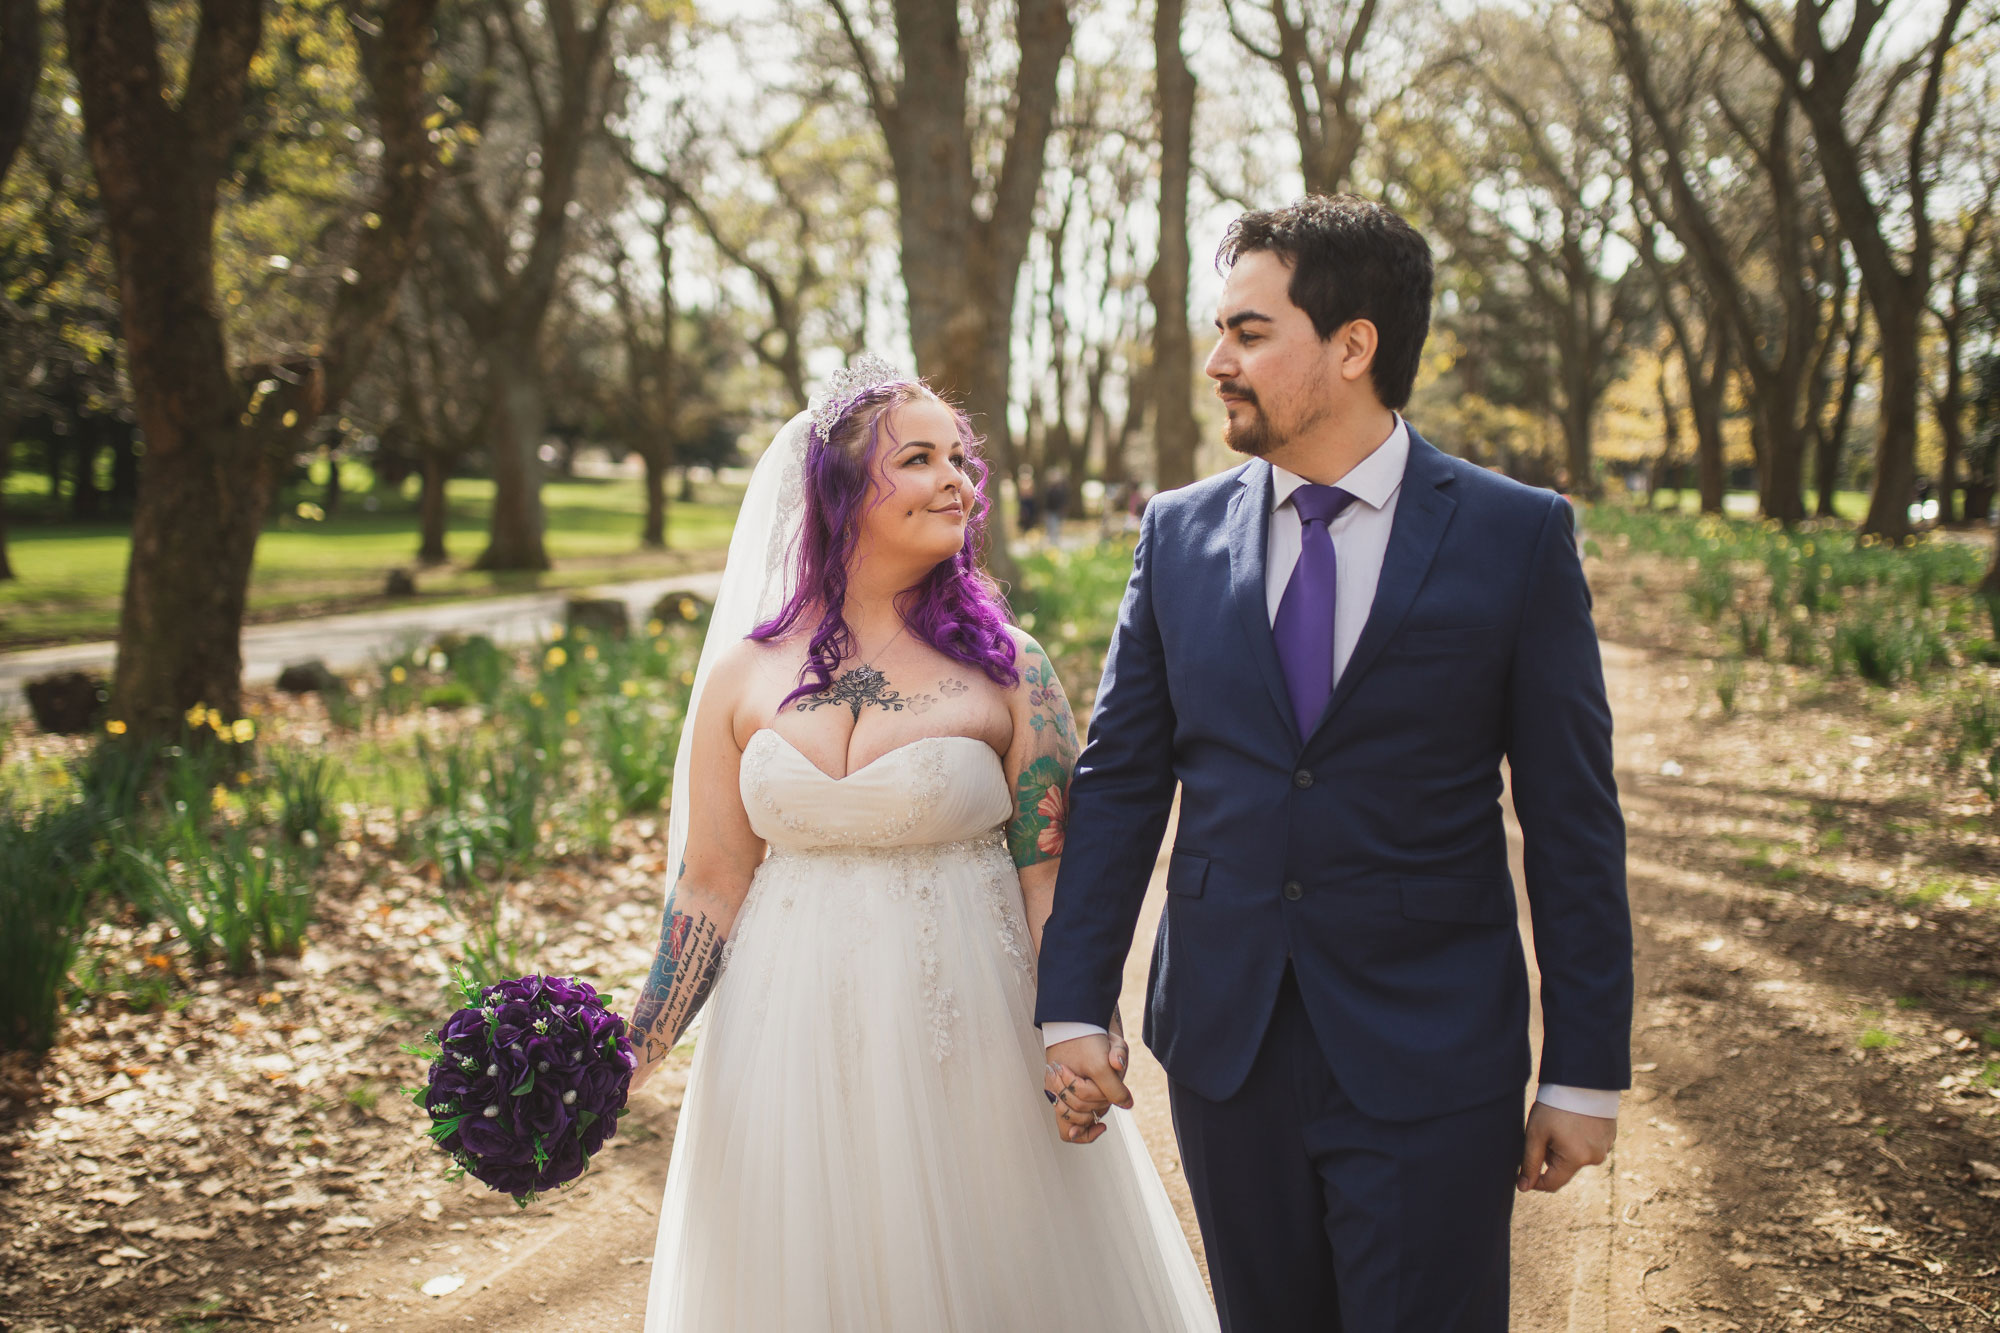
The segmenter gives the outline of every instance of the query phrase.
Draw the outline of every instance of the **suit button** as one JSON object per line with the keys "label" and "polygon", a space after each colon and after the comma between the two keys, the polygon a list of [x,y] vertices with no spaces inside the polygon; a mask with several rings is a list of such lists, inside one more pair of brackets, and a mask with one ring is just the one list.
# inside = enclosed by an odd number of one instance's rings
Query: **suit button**
{"label": "suit button", "polygon": [[1284,898],[1290,901],[1298,901],[1303,895],[1303,886],[1299,881],[1291,880],[1285,882],[1282,890]]}
{"label": "suit button", "polygon": [[1314,777],[1310,770],[1302,768],[1294,772],[1292,780],[1295,788],[1302,790],[1312,787],[1314,783]]}

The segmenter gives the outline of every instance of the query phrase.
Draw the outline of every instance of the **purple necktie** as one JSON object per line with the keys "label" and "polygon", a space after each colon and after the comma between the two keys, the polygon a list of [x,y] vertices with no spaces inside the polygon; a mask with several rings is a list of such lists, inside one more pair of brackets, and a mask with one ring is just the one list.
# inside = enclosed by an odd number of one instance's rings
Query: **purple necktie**
{"label": "purple necktie", "polygon": [[1340,488],[1307,483],[1294,490],[1289,498],[1301,521],[1301,553],[1280,601],[1273,627],[1276,646],[1302,739],[1310,736],[1326,706],[1332,690],[1334,657],[1334,617],[1337,588],[1336,554],[1327,525],[1356,498]]}

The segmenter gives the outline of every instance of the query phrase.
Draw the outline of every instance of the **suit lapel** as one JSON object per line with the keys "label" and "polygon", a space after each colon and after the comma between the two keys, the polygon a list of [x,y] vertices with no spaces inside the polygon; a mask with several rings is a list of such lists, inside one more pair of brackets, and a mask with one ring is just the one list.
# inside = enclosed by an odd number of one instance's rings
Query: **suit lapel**
{"label": "suit lapel", "polygon": [[1457,503],[1448,492],[1452,477],[1448,459],[1411,429],[1409,457],[1375,594],[1363,631],[1314,732],[1322,730],[1350,696],[1402,621],[1424,581]]}
{"label": "suit lapel", "polygon": [[1225,519],[1225,535],[1230,557],[1230,599],[1242,624],[1246,644],[1287,732],[1296,732],[1290,701],[1271,631],[1265,577],[1272,474],[1270,464],[1258,458],[1245,465]]}

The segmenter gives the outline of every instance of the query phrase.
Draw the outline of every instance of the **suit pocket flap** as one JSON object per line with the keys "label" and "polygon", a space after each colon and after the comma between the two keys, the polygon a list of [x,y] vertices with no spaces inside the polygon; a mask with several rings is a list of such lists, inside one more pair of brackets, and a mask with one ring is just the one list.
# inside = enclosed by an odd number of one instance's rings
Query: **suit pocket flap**
{"label": "suit pocket flap", "polygon": [[1170,857],[1166,879],[1166,889],[1170,893],[1188,897],[1198,897],[1203,894],[1209,865],[1208,857],[1187,852],[1173,851]]}
{"label": "suit pocket flap", "polygon": [[1516,916],[1515,901],[1506,880],[1405,878],[1398,882],[1402,914],[1409,919],[1451,923],[1500,925],[1513,923]]}

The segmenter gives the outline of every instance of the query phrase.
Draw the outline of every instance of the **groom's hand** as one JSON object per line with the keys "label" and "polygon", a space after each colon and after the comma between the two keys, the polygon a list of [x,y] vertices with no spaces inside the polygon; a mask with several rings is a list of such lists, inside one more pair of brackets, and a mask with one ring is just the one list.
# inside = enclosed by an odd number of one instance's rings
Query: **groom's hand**
{"label": "groom's hand", "polygon": [[1617,1119],[1592,1116],[1564,1110],[1536,1101],[1526,1121],[1525,1149],[1517,1180],[1517,1190],[1553,1192],[1561,1189],[1582,1167],[1606,1160],[1616,1135]]}

